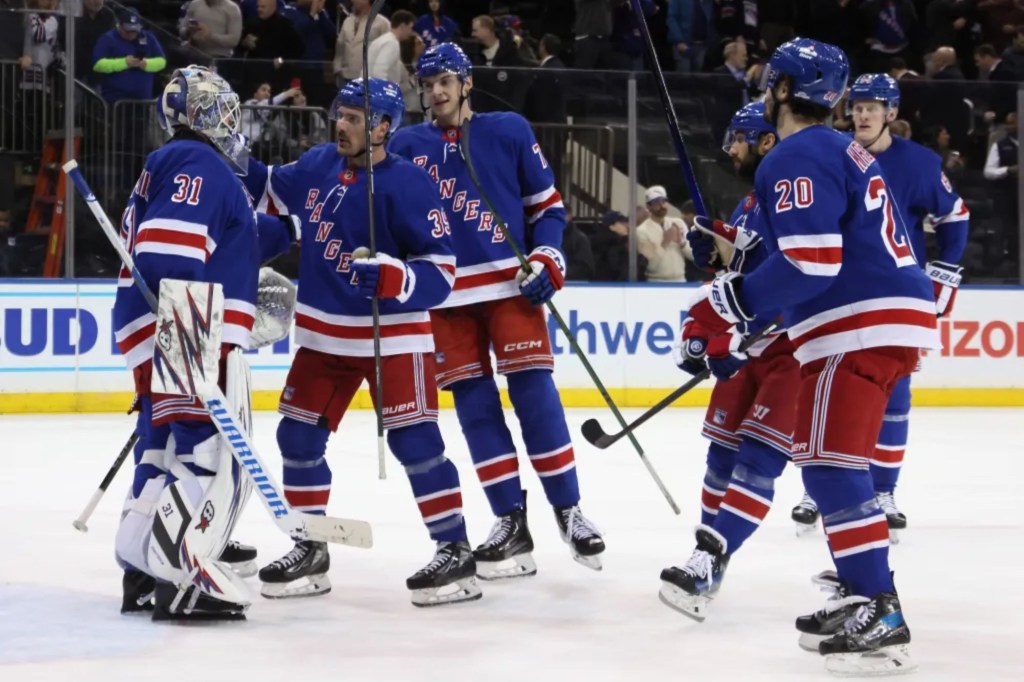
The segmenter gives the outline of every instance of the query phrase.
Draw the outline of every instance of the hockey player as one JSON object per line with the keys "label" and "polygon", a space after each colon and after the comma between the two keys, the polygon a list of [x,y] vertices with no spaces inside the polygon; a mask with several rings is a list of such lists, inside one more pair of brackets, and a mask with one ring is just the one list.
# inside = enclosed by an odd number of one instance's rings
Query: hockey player
{"label": "hockey player", "polygon": [[[241,618],[249,604],[246,587],[222,564],[211,559],[253,561],[256,551],[233,544],[227,547],[228,537],[244,499],[236,466],[222,467],[221,440],[198,398],[151,394],[156,319],[125,267],[121,270],[114,308],[115,338],[134,377],[138,412],[134,478],[116,537],[116,558],[125,570],[123,612],[149,610],[155,600],[154,619],[197,617]],[[254,318],[259,260],[255,215],[248,195],[235,173],[247,163],[244,139],[238,132],[240,120],[239,98],[222,78],[202,66],[176,70],[157,103],[162,126],[173,136],[164,146],[149,155],[121,220],[121,236],[151,290],[156,292],[163,277],[222,283],[224,294],[222,373],[229,384],[248,374],[240,349],[248,348]],[[208,505],[218,511],[207,525],[188,524],[179,534],[170,523],[196,515]],[[195,547],[210,546],[210,556],[196,556]],[[195,570],[181,564],[184,555]]]}
{"label": "hockey player", "polygon": [[792,452],[793,461],[801,468],[805,487],[819,506],[845,600],[821,612],[797,620],[798,631],[822,639],[818,648],[831,672],[882,674],[910,669],[909,634],[888,564],[888,526],[874,494],[869,467],[887,401],[896,383],[915,368],[920,350],[939,348],[932,284],[916,262],[910,241],[879,164],[861,145],[824,125],[845,91],[849,68],[846,55],[837,47],[801,37],[777,47],[766,69],[766,117],[776,128],[782,141],[757,170],[754,187],[763,211],[762,238],[769,255],[751,274],[726,273],[701,290],[688,314],[711,333],[743,336],[781,311],[801,369]]}
{"label": "hockey player", "polygon": [[[433,560],[407,580],[415,606],[429,606],[479,598],[473,555],[467,540],[458,472],[446,456],[437,420],[437,393],[429,309],[449,296],[456,275],[449,225],[434,186],[426,173],[401,157],[385,152],[385,142],[403,120],[404,104],[400,88],[389,80],[369,80],[372,149],[365,149],[364,86],[361,78],[343,86],[333,105],[338,141],[315,146],[294,163],[271,167],[260,207],[301,219],[301,253],[295,339],[299,346],[282,393],[277,438],[283,459],[285,496],[293,506],[308,513],[325,514],[333,476],[325,458],[326,445],[363,381],[374,382],[371,298],[379,297],[384,422],[391,451],[404,466],[424,522],[437,547]],[[291,551],[259,571],[264,596],[272,598],[322,594],[331,590],[327,572],[331,563],[325,542],[299,541]],[[373,156],[376,257],[354,257],[356,250],[368,244],[367,155]]]}
{"label": "hockey player", "polygon": [[[918,262],[924,264],[926,274],[933,280],[936,302],[936,313],[940,317],[951,312],[962,272],[961,261],[967,239],[969,211],[944,174],[940,157],[932,151],[910,140],[890,134],[889,124],[897,118],[900,96],[898,83],[887,74],[863,74],[850,87],[847,106],[854,123],[854,139],[875,156],[884,172],[896,204],[910,233],[911,245]],[[907,442],[911,394],[909,376],[897,383],[888,403],[871,464],[871,472],[877,498],[887,517],[892,541],[898,542],[899,531],[906,527],[906,517],[895,504],[894,491],[900,472]],[[793,518],[799,525],[815,524],[819,512],[807,494],[793,510]],[[938,246],[938,259],[925,264],[925,224],[935,229]]]}
{"label": "hockey player", "polygon": [[[505,421],[490,359],[491,348],[497,357],[497,371],[507,377],[509,397],[519,422],[530,461],[538,474],[562,536],[576,561],[598,570],[605,545],[597,529],[582,515],[574,454],[560,398],[552,378],[553,358],[542,305],[562,287],[566,263],[560,250],[566,215],[550,169],[526,119],[512,112],[473,114],[468,99],[473,87],[470,61],[458,46],[448,43],[429,48],[418,61],[417,72],[435,121],[401,130],[391,142],[391,150],[426,168],[438,187],[453,230],[458,266],[453,294],[432,312],[440,387],[452,391],[457,414],[473,461],[496,520],[488,538],[474,551],[481,579],[521,577],[536,573],[516,450]],[[475,168],[486,169],[479,177],[484,192],[507,225],[509,236],[528,257],[531,272],[525,273],[470,178],[459,144],[462,126],[471,125],[471,146]]]}
{"label": "hockey player", "polygon": [[[708,348],[709,335],[690,317],[685,322],[673,354],[676,364],[694,375],[705,369],[705,358],[717,380],[703,425],[703,434],[710,442],[701,499],[701,523],[696,530],[697,546],[686,565],[662,570],[660,598],[668,605],[696,619],[704,620],[709,600],[718,588],[728,561],[767,516],[774,494],[774,482],[788,463],[795,415],[794,387],[800,383],[799,366],[793,355],[793,346],[784,333],[772,335],[746,354],[738,354],[726,344]],[[740,201],[728,223],[697,217],[698,228],[687,234],[697,265],[713,271],[718,264],[715,233],[734,246],[729,270],[746,273],[753,269],[756,260],[763,255],[757,230],[762,211],[754,191]],[[753,103],[738,110],[731,120],[723,149],[730,155],[738,176],[752,182],[757,167],[778,141],[776,131],[764,118],[764,103]],[[732,340],[727,336],[718,336],[716,342]]]}

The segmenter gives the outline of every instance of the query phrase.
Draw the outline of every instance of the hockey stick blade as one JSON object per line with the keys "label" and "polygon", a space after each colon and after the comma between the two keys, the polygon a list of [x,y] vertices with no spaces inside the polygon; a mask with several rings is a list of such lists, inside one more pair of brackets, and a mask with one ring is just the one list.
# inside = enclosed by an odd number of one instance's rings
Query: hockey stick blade
{"label": "hockey stick blade", "polygon": [[599,421],[595,418],[590,418],[583,423],[581,429],[584,438],[591,444],[600,449],[604,449],[613,443],[616,439],[605,432]]}
{"label": "hockey stick blade", "polygon": [[303,521],[303,533],[305,539],[329,542],[354,547],[368,549],[373,547],[372,528],[368,522],[352,519],[310,515],[303,515],[307,517]]}

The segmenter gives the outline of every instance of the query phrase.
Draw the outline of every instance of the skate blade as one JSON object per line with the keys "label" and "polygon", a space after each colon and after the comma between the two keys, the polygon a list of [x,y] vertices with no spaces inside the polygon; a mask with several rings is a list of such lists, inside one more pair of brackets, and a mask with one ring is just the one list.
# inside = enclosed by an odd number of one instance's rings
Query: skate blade
{"label": "skate blade", "polygon": [[572,553],[573,559],[580,564],[595,571],[599,571],[603,570],[603,566],[600,554],[589,556],[585,556],[574,551]]}
{"label": "skate blade", "polygon": [[473,576],[436,588],[426,588],[411,591],[412,605],[419,607],[433,607],[477,600],[482,597],[482,592]]}
{"label": "skate blade", "polygon": [[901,535],[903,530],[904,529],[900,529],[889,527],[889,539],[890,545],[896,545],[900,544]]}
{"label": "skate blade", "polygon": [[528,552],[497,562],[476,561],[477,577],[482,580],[491,581],[510,579],[533,576],[537,573],[537,568],[531,554]]}
{"label": "skate blade", "polygon": [[247,561],[233,563],[228,563],[227,566],[238,576],[242,578],[248,578],[257,575],[258,571],[258,566],[255,560]]}
{"label": "skate blade", "polygon": [[814,523],[810,524],[795,522],[796,530],[796,537],[804,537],[812,534],[816,532],[818,525],[816,520]]}
{"label": "skate blade", "polygon": [[916,662],[911,658],[908,644],[898,646],[884,647],[874,652],[835,654],[826,655],[825,669],[831,674],[838,677],[876,677],[906,674],[914,672],[918,667]]}
{"label": "skate blade", "polygon": [[660,600],[667,606],[699,622],[703,622],[706,617],[707,607],[711,600],[709,597],[691,595],[674,584],[663,581],[659,593]]}
{"label": "skate blade", "polygon": [[331,589],[331,584],[327,574],[319,574],[306,577],[286,583],[272,583],[262,582],[260,595],[269,599],[281,599],[309,597],[330,593]]}
{"label": "skate blade", "polygon": [[819,644],[829,638],[832,635],[817,635],[809,633],[800,633],[798,641],[798,646],[803,650],[817,654],[819,653]]}

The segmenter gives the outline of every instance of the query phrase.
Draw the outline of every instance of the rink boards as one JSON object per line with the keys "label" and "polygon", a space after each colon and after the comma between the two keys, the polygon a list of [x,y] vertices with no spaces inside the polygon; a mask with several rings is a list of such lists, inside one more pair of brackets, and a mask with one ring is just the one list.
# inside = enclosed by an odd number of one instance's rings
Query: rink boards
{"label": "rink boards", "polygon": [[[0,283],[0,413],[24,412],[121,411],[131,403],[131,380],[114,344],[111,313],[116,285],[111,281],[83,280],[50,283],[38,280],[6,280]],[[604,285],[570,284],[554,301],[599,376],[619,405],[638,407],[653,404],[687,378],[671,362],[671,347],[694,287],[690,285]],[[953,319],[939,321],[944,350],[928,354],[914,378],[914,402],[918,405],[1024,405],[1024,287],[965,287],[958,295]],[[554,320],[549,318],[549,330],[556,358],[556,380],[567,407],[603,406],[603,401],[580,361],[574,357]],[[256,409],[274,409],[295,348],[289,339],[251,354]],[[698,388],[680,399],[679,405],[705,405],[710,388]],[[365,391],[356,398],[356,407],[370,407]],[[442,393],[442,406],[450,406],[450,396]]]}

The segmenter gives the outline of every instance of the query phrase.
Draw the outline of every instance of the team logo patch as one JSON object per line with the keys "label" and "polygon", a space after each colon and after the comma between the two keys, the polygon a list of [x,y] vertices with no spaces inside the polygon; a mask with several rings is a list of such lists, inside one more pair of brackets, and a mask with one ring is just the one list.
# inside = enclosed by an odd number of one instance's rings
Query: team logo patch
{"label": "team logo patch", "polygon": [[439,352],[435,353],[435,361],[439,364],[443,364],[445,361],[445,356],[444,352]]}
{"label": "team logo patch", "polygon": [[713,413],[712,420],[716,425],[724,425],[727,417],[728,412],[722,409],[716,408]]}
{"label": "team logo patch", "polygon": [[705,354],[706,348],[706,341],[699,338],[692,338],[688,340],[687,347],[687,353],[692,356],[701,356]]}
{"label": "team logo patch", "polygon": [[282,401],[286,402],[290,402],[294,397],[295,390],[294,387],[286,386],[283,391],[282,396]]}
{"label": "team logo patch", "polygon": [[215,508],[211,501],[207,500],[200,515],[200,520],[195,529],[205,533],[214,519],[215,513]]}
{"label": "team logo patch", "polygon": [[171,320],[165,320],[160,324],[160,328],[157,334],[157,341],[161,348],[166,351],[170,351],[172,344],[172,338],[171,331],[173,323]]}

